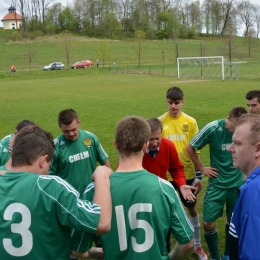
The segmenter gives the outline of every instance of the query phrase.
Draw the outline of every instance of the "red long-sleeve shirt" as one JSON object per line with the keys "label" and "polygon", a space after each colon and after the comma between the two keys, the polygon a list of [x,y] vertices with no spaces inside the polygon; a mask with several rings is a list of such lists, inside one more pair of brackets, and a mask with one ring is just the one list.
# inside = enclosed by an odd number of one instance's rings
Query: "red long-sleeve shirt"
{"label": "red long-sleeve shirt", "polygon": [[166,173],[168,170],[179,189],[180,185],[181,186],[186,184],[186,180],[184,172],[184,168],[182,164],[179,159],[177,151],[174,144],[170,141],[165,138],[162,138],[158,153],[157,154],[154,158],[149,155],[150,154],[145,153],[143,159],[143,167],[148,171],[166,180],[167,180]]}

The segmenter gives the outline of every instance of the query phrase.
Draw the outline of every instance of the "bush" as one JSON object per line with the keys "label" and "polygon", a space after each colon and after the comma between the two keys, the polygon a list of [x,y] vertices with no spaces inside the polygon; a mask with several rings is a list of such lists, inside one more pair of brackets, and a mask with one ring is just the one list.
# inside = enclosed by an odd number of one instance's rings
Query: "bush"
{"label": "bush", "polygon": [[10,33],[9,39],[12,41],[16,41],[14,42],[21,41],[23,37],[19,32],[15,30],[11,35]]}

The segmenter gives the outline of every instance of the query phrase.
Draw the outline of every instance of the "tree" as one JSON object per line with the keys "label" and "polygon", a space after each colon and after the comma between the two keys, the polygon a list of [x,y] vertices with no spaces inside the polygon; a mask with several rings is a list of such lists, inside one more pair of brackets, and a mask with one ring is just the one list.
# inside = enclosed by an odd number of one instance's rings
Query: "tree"
{"label": "tree", "polygon": [[32,62],[36,52],[33,46],[32,42],[27,42],[26,46],[27,48],[26,55],[28,59],[29,63],[30,71],[31,74],[32,65]]}
{"label": "tree", "polygon": [[254,5],[252,5],[248,0],[246,1],[242,1],[239,5],[239,10],[238,14],[243,23],[244,23],[245,27],[245,31],[244,36],[246,37],[250,36],[248,35],[249,29],[252,25],[253,26],[255,20],[254,11]]}
{"label": "tree", "polygon": [[62,30],[72,31],[75,30],[76,26],[76,20],[72,10],[68,7],[65,8],[65,9],[60,12],[59,17],[59,24]]}
{"label": "tree", "polygon": [[70,63],[72,55],[73,45],[72,34],[68,31],[65,30],[62,34],[62,40],[64,47],[64,52],[66,59],[67,68],[69,69],[70,67]]}
{"label": "tree", "polygon": [[106,39],[101,41],[100,40],[98,47],[100,54],[101,54],[103,67],[105,66],[106,60],[107,62],[111,55],[111,48],[109,43]]}
{"label": "tree", "polygon": [[202,25],[201,12],[200,3],[199,1],[195,1],[191,3],[187,6],[187,27],[189,28],[189,32],[190,31],[194,30],[191,28],[196,28],[194,29],[198,32],[201,32],[202,30]]}
{"label": "tree", "polygon": [[228,35],[230,35],[230,28],[235,29],[236,26],[234,26],[235,24],[238,8],[236,0],[226,0],[226,2],[223,2],[223,11],[222,16],[223,14],[223,19],[222,28],[220,34],[223,35],[227,34],[227,31],[229,31]]}
{"label": "tree", "polygon": [[204,25],[206,30],[206,34],[208,35],[210,31],[211,21],[210,17],[211,13],[210,6],[210,0],[206,0],[203,2],[202,9],[202,18],[204,21]]}
{"label": "tree", "polygon": [[256,28],[256,35],[257,39],[259,37],[260,29],[260,6],[258,5],[254,5],[254,13]]}
{"label": "tree", "polygon": [[59,16],[62,10],[62,4],[60,3],[56,3],[49,8],[48,9],[46,15],[46,20],[47,22],[56,26],[60,25],[59,24]]}
{"label": "tree", "polygon": [[145,33],[143,31],[139,30],[138,30],[136,31],[135,32],[135,40],[137,44],[137,48],[136,46],[135,50],[138,56],[138,63],[140,67],[141,64],[141,56],[144,50],[144,46],[143,44],[146,37]]}

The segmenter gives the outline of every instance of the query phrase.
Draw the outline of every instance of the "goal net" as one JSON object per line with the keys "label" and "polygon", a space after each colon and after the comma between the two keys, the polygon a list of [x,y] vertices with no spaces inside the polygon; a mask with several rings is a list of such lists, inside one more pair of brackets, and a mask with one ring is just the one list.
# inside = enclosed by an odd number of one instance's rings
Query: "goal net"
{"label": "goal net", "polygon": [[177,58],[177,62],[178,78],[219,78],[223,80],[225,79],[225,64],[224,57],[222,56],[212,56],[210,57],[187,57]]}

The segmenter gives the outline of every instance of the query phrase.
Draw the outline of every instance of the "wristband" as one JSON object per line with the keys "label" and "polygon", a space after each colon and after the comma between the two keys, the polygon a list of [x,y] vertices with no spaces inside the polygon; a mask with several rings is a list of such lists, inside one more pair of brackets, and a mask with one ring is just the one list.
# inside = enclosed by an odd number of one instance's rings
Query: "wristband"
{"label": "wristband", "polygon": [[202,174],[200,170],[196,170],[195,173],[195,178],[200,179],[198,180],[202,180]]}

